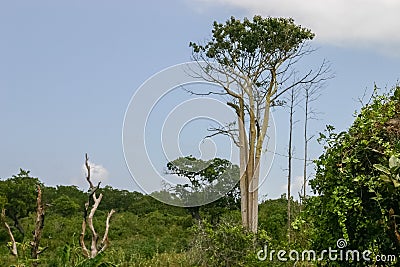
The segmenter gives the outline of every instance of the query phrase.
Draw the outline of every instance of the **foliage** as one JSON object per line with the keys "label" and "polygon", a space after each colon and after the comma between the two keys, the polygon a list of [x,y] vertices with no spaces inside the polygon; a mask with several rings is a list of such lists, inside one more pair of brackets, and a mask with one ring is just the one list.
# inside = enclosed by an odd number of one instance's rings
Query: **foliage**
{"label": "foliage", "polygon": [[98,192],[104,194],[102,195],[107,196],[102,201],[102,205],[99,206],[99,210],[103,210],[108,211],[112,209],[114,209],[119,212],[123,211],[127,211],[129,209],[130,205],[136,202],[144,196],[141,193],[137,192],[130,192],[127,190],[123,190],[115,189],[110,186],[105,186],[105,187],[98,190]]}
{"label": "foliage", "polygon": [[[41,245],[49,248],[40,256],[39,266],[61,266],[65,267],[76,266],[206,266],[224,266],[226,262],[234,266],[265,266],[265,262],[257,261],[256,252],[267,242],[277,248],[285,247],[286,199],[268,200],[260,204],[260,224],[262,228],[257,235],[243,229],[240,225],[240,213],[238,209],[225,209],[221,203],[222,211],[218,205],[208,205],[200,210],[202,215],[205,220],[203,226],[194,226],[194,221],[184,208],[167,205],[156,200],[149,196],[145,196],[137,192],[131,192],[105,187],[107,191],[103,191],[105,204],[110,191],[114,196],[110,199],[131,199],[131,203],[122,200],[119,206],[120,211],[112,218],[109,235],[111,244],[109,249],[94,259],[84,259],[79,243],[79,237],[82,221],[82,206],[88,194],[73,186],[67,186],[47,187],[43,186],[43,198],[51,205],[47,210]],[[5,230],[0,229],[0,262],[5,266],[28,266],[32,263],[29,252],[30,248],[28,235],[23,241],[18,243],[19,258],[15,258],[10,255],[7,246],[9,239]],[[98,234],[103,236],[104,221],[107,215],[106,210],[99,209],[94,220],[94,227],[100,230]],[[35,217],[35,213],[31,213],[26,217],[21,219],[21,226],[29,231],[34,228],[33,222]],[[209,216],[219,211],[220,222],[212,222]],[[286,266],[274,261],[271,266]],[[227,259],[232,252],[232,260]],[[19,232],[13,227],[13,233]],[[77,211],[76,205],[80,206]]]}
{"label": "foliage", "polygon": [[4,181],[0,181],[0,196],[2,200],[2,206],[4,206],[6,210],[6,215],[13,221],[14,225],[19,231],[20,235],[16,236],[17,239],[21,240],[21,239],[25,233],[25,231],[20,222],[22,218],[26,218],[30,212],[36,211],[37,185],[41,185],[39,179],[37,178],[30,177],[30,171],[20,169],[20,173],[9,178]]}
{"label": "foliage", "polygon": [[68,195],[63,195],[59,197],[53,202],[52,211],[53,211],[65,217],[73,215],[77,213],[80,208],[79,204],[78,204],[71,199]]}
{"label": "foliage", "polygon": [[[242,21],[231,17],[225,24],[214,22],[212,33],[212,39],[204,45],[200,45],[195,43],[189,43],[195,53],[204,52],[207,57],[215,59],[220,64],[235,67],[242,62],[249,72],[253,67],[259,65],[263,59],[270,58],[270,60],[262,62],[268,65],[268,67],[276,67],[276,65],[281,63],[284,58],[296,52],[304,41],[313,39],[314,35],[310,30],[301,27],[295,24],[292,18],[264,18],[255,15],[252,21],[246,18]],[[247,66],[249,58],[256,58],[255,62],[251,62],[252,65]],[[265,86],[266,84],[262,82],[258,86]]]}
{"label": "foliage", "polygon": [[393,194],[396,189],[400,186],[400,159],[395,156],[391,156],[388,163],[388,167],[384,166],[380,164],[375,164],[372,166],[382,172],[380,176],[381,180],[386,183],[387,186],[391,193]]}
{"label": "foliage", "polygon": [[[285,262],[279,261],[276,257],[272,260],[260,261],[257,257],[257,253],[266,246],[271,250],[277,251],[281,249],[289,250],[296,249],[300,251],[306,247],[301,243],[304,233],[298,230],[293,234],[294,240],[299,240],[288,245],[287,240],[287,197],[284,195],[277,199],[264,201],[259,205],[260,213],[260,229],[256,234],[247,230],[240,225],[240,215],[237,210],[224,213],[219,223],[214,225],[204,221],[193,226],[192,231],[193,238],[191,244],[190,249],[187,254],[193,266],[293,266],[294,262]],[[298,202],[292,200],[292,217],[297,220],[300,207]],[[299,263],[295,266],[313,266],[308,264]]]}
{"label": "foliage", "polygon": [[[400,152],[400,87],[396,87],[387,94],[378,95],[376,89],[370,103],[364,106],[347,132],[335,133],[333,126],[328,126],[325,134],[320,134],[320,140],[324,145],[325,151],[316,162],[316,177],[310,183],[314,192],[320,195],[308,199],[307,212],[314,225],[313,234],[314,247],[322,250],[334,246],[339,238],[344,238],[347,242],[347,249],[371,250],[374,256],[380,254],[400,256],[400,239],[398,239],[397,218],[400,213],[400,191],[396,189],[398,185],[397,181],[398,167],[397,159]],[[364,266],[360,262],[358,266]]]}
{"label": "foliage", "polygon": [[196,197],[204,201],[204,195],[208,196],[210,201],[215,199],[217,200],[201,207],[198,205],[188,208],[194,218],[200,220],[200,210],[214,222],[218,220],[220,214],[228,210],[238,209],[240,206],[240,192],[238,183],[239,177],[239,167],[233,164],[229,161],[225,159],[216,158],[206,161],[189,156],[182,157],[167,163],[168,173],[180,176],[187,179],[187,183],[183,184],[179,184],[169,189],[169,192],[185,203],[196,203]]}
{"label": "foliage", "polygon": [[[276,199],[272,199],[266,200],[260,204],[259,209],[259,214],[260,216],[259,221],[260,229],[265,230],[274,242],[274,244],[281,246],[287,246],[287,208],[288,202],[286,194],[282,194],[280,198]],[[291,198],[291,217],[295,219],[298,215],[300,210],[300,204],[296,201]]]}
{"label": "foliage", "polygon": [[208,223],[200,224],[194,228],[194,234],[196,237],[192,245],[192,252],[196,255],[195,259],[198,265],[203,266],[250,266],[259,262],[256,257],[256,251],[264,245],[269,239],[266,234],[265,231],[261,230],[256,234],[249,232],[237,223],[235,224],[223,222],[214,227]]}
{"label": "foliage", "polygon": [[182,157],[167,163],[168,173],[177,175],[188,179],[189,183],[182,184],[172,189],[180,198],[184,198],[188,194],[196,192],[202,192],[206,191],[210,193],[214,193],[218,196],[221,197],[225,196],[224,202],[228,206],[237,206],[239,197],[240,197],[238,185],[237,184],[239,180],[239,167],[224,159],[216,158],[206,161],[189,156],[185,157]]}

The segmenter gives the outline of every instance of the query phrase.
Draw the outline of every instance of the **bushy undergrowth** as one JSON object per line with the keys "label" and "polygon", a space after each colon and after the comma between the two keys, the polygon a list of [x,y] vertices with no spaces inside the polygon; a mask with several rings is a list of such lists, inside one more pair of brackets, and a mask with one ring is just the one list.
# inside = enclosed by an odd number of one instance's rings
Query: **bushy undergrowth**
{"label": "bushy undergrowth", "polygon": [[[196,266],[280,266],[270,265],[257,259],[257,253],[266,243],[277,248],[287,245],[281,238],[286,239],[285,234],[274,230],[284,228],[287,222],[285,217],[286,201],[283,197],[276,200],[270,200],[260,205],[260,216],[266,216],[259,221],[261,226],[271,223],[272,228],[261,229],[257,234],[249,233],[242,228],[239,210],[226,211],[220,218],[218,223],[212,225],[208,218],[207,211],[201,212],[203,222],[198,222],[192,218],[189,212],[182,209],[161,204],[157,209],[142,207],[143,212],[120,211],[113,216],[109,234],[110,248],[93,260],[84,259],[79,243],[82,219],[82,214],[65,216],[53,210],[48,212],[45,223],[41,246],[49,248],[39,256],[39,266]],[[11,256],[6,246],[9,239],[4,230],[0,229],[0,260],[3,266],[31,266],[29,241],[31,237],[29,230],[33,229],[34,216],[33,212],[29,217],[23,219],[21,223],[26,231],[25,239],[19,235],[19,259]],[[99,209],[96,213],[94,225],[101,237],[103,235],[105,219],[107,215],[105,210]],[[90,232],[86,231],[86,240],[90,241]],[[265,221],[268,216],[272,222]]]}

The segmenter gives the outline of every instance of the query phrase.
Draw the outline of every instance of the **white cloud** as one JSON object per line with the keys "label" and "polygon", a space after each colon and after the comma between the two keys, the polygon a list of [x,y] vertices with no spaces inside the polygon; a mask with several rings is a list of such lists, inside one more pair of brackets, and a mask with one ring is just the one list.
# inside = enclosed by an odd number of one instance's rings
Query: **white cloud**
{"label": "white cloud", "polygon": [[[99,165],[89,161],[89,163],[88,161],[91,171],[91,179],[93,183],[93,184],[97,184],[99,181],[103,182],[107,180],[109,176],[109,173],[107,169],[101,165]],[[85,165],[82,165],[82,168],[86,176],[87,172]]]}
{"label": "white cloud", "polygon": [[380,52],[400,56],[400,35],[398,32],[400,28],[400,19],[397,18],[400,11],[400,1],[396,0],[306,0],[249,0],[245,1],[241,0],[196,0],[199,2],[208,6],[215,4],[225,5],[240,8],[247,11],[250,18],[254,13],[265,16],[276,16],[291,17],[295,19],[295,22],[311,29],[316,33],[316,38],[319,42],[342,46],[360,47],[371,48]]}
{"label": "white cloud", "polygon": [[[109,177],[109,172],[104,166],[88,161],[91,171],[91,180],[94,185],[97,185],[98,182],[101,181],[103,186],[104,186]],[[72,178],[71,181],[72,184],[76,185],[83,190],[88,190],[89,186],[86,180],[87,172],[87,170],[85,164],[82,164],[81,171],[81,176],[78,178]]]}

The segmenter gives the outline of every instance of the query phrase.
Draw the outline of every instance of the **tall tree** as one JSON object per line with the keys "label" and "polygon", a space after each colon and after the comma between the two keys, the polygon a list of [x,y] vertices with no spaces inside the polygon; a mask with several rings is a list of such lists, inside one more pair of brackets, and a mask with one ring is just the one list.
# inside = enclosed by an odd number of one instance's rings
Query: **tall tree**
{"label": "tall tree", "polygon": [[260,169],[260,162],[263,151],[263,147],[269,125],[270,107],[279,103],[281,97],[287,90],[300,85],[317,83],[325,79],[325,75],[328,69],[325,61],[314,71],[300,73],[295,70],[296,63],[304,56],[312,52],[306,42],[314,38],[314,35],[310,30],[295,24],[292,18],[278,18],[255,16],[252,21],[246,18],[242,21],[232,17],[224,24],[214,22],[211,39],[204,44],[189,43],[193,50],[193,58],[198,64],[201,71],[194,74],[221,87],[221,91],[193,93],[209,95],[213,93],[228,96],[227,105],[234,109],[237,115],[237,124],[230,123],[216,131],[231,137],[240,150],[240,169],[241,209],[243,226],[256,233],[258,224],[258,193]]}

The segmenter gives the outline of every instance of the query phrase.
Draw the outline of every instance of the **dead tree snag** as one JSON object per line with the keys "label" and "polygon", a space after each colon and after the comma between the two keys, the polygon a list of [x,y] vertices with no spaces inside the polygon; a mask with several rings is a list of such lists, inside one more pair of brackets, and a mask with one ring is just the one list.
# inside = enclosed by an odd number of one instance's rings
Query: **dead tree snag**
{"label": "dead tree snag", "polygon": [[[38,192],[37,201],[37,214],[35,224],[35,228],[33,232],[33,239],[30,244],[31,246],[31,258],[34,259],[38,259],[38,256],[45,251],[48,247],[47,247],[40,249],[40,247],[39,247],[43,229],[44,225],[45,214],[45,210],[43,205],[42,202],[42,192],[40,187],[38,184],[37,188]],[[37,266],[37,262],[33,262],[33,266]]]}
{"label": "dead tree snag", "polygon": [[[106,226],[103,238],[100,243],[98,232],[97,234],[93,224],[93,218],[96,211],[104,195],[100,193],[97,198],[96,192],[99,188],[100,184],[100,181],[95,188],[91,180],[91,175],[89,161],[87,154],[85,154],[85,165],[87,172],[86,179],[89,184],[89,195],[84,207],[84,214],[82,224],[82,231],[80,237],[80,244],[82,248],[83,255],[87,258],[92,258],[96,257],[99,253],[103,252],[109,245],[108,236],[111,215],[112,216],[115,212],[114,208],[109,212],[106,221]],[[85,236],[87,224],[91,232],[91,240],[90,251],[87,247],[85,243]],[[91,197],[93,200],[93,205],[90,204]]]}

